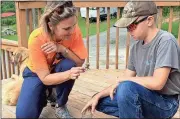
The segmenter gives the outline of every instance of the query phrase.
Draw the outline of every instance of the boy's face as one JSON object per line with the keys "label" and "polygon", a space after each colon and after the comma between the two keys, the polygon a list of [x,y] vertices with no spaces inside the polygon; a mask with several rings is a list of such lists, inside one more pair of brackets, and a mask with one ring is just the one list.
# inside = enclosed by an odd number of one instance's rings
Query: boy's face
{"label": "boy's face", "polygon": [[151,26],[155,23],[151,21],[155,19],[149,18],[153,16],[141,16],[139,17],[134,21],[136,22],[134,22],[127,27],[127,29],[130,34],[133,38],[135,40],[144,40],[147,35],[149,26]]}

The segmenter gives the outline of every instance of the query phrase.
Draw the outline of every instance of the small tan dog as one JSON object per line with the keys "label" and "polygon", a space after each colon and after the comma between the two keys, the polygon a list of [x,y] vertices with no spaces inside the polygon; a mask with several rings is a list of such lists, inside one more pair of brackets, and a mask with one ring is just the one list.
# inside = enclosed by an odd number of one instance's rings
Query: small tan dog
{"label": "small tan dog", "polygon": [[2,103],[8,105],[15,106],[17,102],[21,89],[23,81],[23,79],[22,74],[26,66],[26,62],[28,58],[29,54],[28,56],[28,49],[23,47],[18,47],[13,53],[13,55],[11,57],[11,62],[15,64],[16,65],[18,65],[20,69],[20,73],[19,76],[14,74],[11,77],[11,79],[7,79],[7,80],[11,80],[3,85],[2,86]]}

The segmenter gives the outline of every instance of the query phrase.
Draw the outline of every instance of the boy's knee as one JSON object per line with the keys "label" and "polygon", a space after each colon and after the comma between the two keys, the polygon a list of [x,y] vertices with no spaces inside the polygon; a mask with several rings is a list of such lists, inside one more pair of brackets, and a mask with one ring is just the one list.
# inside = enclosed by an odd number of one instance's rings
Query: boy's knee
{"label": "boy's knee", "polygon": [[117,92],[118,101],[123,102],[123,103],[127,101],[129,101],[137,97],[135,96],[138,95],[138,88],[139,88],[138,84],[135,83],[131,81],[125,81],[123,82],[122,82],[118,85],[117,90],[116,94]]}

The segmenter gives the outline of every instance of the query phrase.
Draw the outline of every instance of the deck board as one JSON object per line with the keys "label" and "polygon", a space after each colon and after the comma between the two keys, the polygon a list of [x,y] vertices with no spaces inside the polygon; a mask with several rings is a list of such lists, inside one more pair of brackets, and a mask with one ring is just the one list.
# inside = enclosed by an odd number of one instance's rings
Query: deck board
{"label": "deck board", "polygon": [[[78,80],[76,80],[75,84],[70,94],[68,104],[67,102],[68,108],[72,116],[76,118],[81,118],[81,113],[80,113],[85,104],[89,101],[94,94],[102,90],[106,87],[107,87],[113,83],[118,75],[123,75],[124,71],[125,70],[100,70],[92,69],[94,70],[89,70],[85,73],[80,76]],[[15,118],[16,107],[14,106],[12,106],[2,105],[2,118]],[[53,108],[48,104],[47,105],[43,110],[40,116],[40,118],[56,118],[55,113],[55,109]],[[93,118],[116,118],[102,113],[100,112],[96,112]],[[180,118],[180,110],[179,110],[174,117],[176,118]],[[2,80],[3,84],[8,82],[10,80]]]}

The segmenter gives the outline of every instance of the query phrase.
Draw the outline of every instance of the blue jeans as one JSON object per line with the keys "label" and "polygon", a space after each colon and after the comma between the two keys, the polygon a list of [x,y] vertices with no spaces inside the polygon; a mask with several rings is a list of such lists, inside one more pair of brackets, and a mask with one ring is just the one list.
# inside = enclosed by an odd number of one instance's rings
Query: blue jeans
{"label": "blue jeans", "polygon": [[[45,85],[44,85],[37,75],[38,74],[33,73],[29,68],[25,68],[23,75],[24,80],[20,94],[19,98],[18,99],[16,110],[16,118],[38,118],[40,115],[43,108],[44,107],[45,107],[47,103],[46,90],[49,87]],[[60,106],[64,105],[67,103],[69,94],[74,84],[74,80],[69,80],[65,82],[57,85],[56,84],[57,102],[59,105]],[[68,70],[76,66],[74,61],[67,59],[65,59],[63,60],[55,66],[54,72],[63,72]]]}
{"label": "blue jeans", "polygon": [[172,96],[162,95],[154,91],[149,90],[146,88],[136,83],[130,81],[126,81],[121,83],[120,83],[114,95],[114,99],[112,101],[109,96],[101,99],[100,99],[98,104],[96,108],[98,111],[114,116],[121,118],[171,118],[177,112],[179,104],[178,97],[177,95]]}

